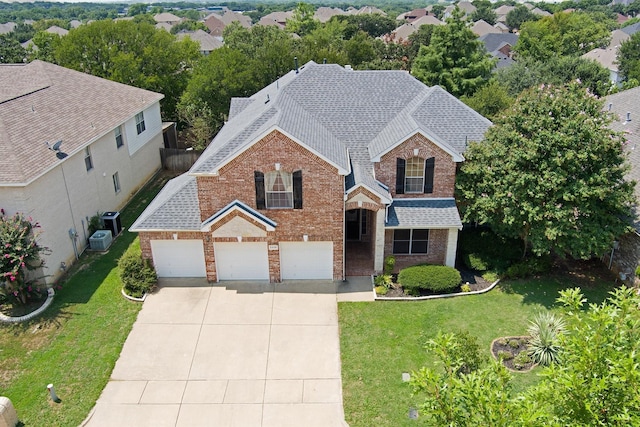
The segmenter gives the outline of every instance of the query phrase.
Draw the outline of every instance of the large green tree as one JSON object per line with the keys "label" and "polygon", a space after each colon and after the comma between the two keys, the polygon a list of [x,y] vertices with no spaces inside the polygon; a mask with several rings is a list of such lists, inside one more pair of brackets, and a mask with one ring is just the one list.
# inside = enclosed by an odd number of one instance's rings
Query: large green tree
{"label": "large green tree", "polygon": [[315,9],[313,5],[308,3],[300,2],[293,11],[293,18],[287,19],[285,29],[289,32],[303,36],[311,32],[319,26],[320,22],[314,18]]}
{"label": "large green tree", "polygon": [[568,55],[579,56],[597,47],[605,47],[610,38],[610,32],[604,22],[594,20],[590,15],[582,12],[558,12],[551,16],[544,17],[537,21],[530,21],[522,24],[519,38],[515,48],[520,57],[530,57],[537,60],[544,60],[557,55]]}
{"label": "large green tree", "polygon": [[[190,125],[201,123],[203,119],[210,120],[213,126],[210,130],[214,133],[223,125],[229,111],[231,97],[248,97],[263,87],[260,76],[257,62],[241,52],[227,47],[223,47],[214,51],[197,64],[188,85],[181,98],[178,107],[179,114]],[[200,141],[204,138],[200,129],[198,133]]]}
{"label": "large green tree", "polygon": [[134,86],[162,93],[166,96],[162,102],[163,118],[176,119],[176,105],[189,80],[191,67],[200,57],[197,43],[189,39],[177,40],[174,36],[147,23],[137,23],[130,21],[116,21],[104,20],[81,26],[71,31],[63,38],[55,49],[55,57],[58,64],[90,74]]}
{"label": "large green tree", "polygon": [[515,6],[515,8],[507,13],[505,22],[510,30],[515,30],[520,28],[524,22],[531,21],[537,21],[540,17],[529,10],[526,6],[520,4]]}
{"label": "large green tree", "polygon": [[634,183],[624,180],[628,167],[623,149],[624,137],[608,128],[611,118],[603,110],[603,103],[579,85],[572,84],[563,87],[545,86],[533,88],[523,93],[506,113],[497,118],[494,126],[488,130],[484,141],[471,143],[465,154],[466,160],[457,181],[457,194],[463,209],[465,221],[490,225],[499,235],[523,239],[525,251],[529,248],[537,255],[550,253],[582,259],[601,254],[609,249],[613,240],[628,231]]}
{"label": "large green tree", "polygon": [[460,375],[459,369],[464,360],[450,355],[457,353],[459,344],[454,334],[441,334],[430,342],[429,349],[435,352],[444,369],[424,368],[411,376],[414,391],[426,396],[420,412],[428,425],[517,427],[534,426],[608,426],[624,427],[640,425],[640,372],[637,368],[640,363],[640,297],[634,289],[622,288],[613,292],[608,300],[599,305],[592,304],[586,312],[584,305],[586,301],[578,288],[562,291],[558,300],[563,306],[568,332],[559,336],[560,360],[543,369],[541,382],[524,392],[514,393],[511,384],[512,377],[501,364],[495,360],[471,373]]}
{"label": "large green tree", "polygon": [[411,70],[412,75],[428,85],[440,85],[455,96],[470,95],[487,82],[494,65],[494,61],[484,50],[483,46],[472,31],[468,28],[462,11],[457,6],[451,18],[447,19],[447,25],[434,27],[429,46],[421,46],[418,54],[413,63]]}
{"label": "large green tree", "polygon": [[626,41],[621,44],[618,53],[618,67],[620,72],[627,81],[635,80],[640,82],[640,32],[634,34]]}
{"label": "large green tree", "polygon": [[8,35],[4,34],[0,34],[0,63],[22,63],[27,56],[27,52],[16,39]]}
{"label": "large green tree", "polygon": [[255,61],[261,85],[265,86],[271,83],[293,68],[296,47],[292,35],[275,26],[265,26],[257,25],[248,29],[235,22],[225,28],[223,35],[226,47],[239,51]]}

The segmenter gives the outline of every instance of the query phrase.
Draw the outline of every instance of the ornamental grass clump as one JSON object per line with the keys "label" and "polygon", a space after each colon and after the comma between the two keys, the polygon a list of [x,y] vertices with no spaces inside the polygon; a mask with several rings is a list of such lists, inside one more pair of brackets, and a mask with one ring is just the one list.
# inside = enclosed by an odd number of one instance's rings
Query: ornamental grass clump
{"label": "ornamental grass clump", "polygon": [[560,335],[565,333],[566,329],[564,320],[560,317],[550,312],[541,312],[536,314],[530,322],[528,332],[531,337],[529,344],[529,353],[535,362],[545,366],[558,362],[560,349],[558,343],[558,339]]}

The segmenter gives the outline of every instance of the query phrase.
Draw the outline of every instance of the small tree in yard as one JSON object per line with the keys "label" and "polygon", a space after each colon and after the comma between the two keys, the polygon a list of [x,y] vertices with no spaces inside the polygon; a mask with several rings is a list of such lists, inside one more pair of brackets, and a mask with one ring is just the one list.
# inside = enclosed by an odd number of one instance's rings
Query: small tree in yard
{"label": "small tree in yard", "polygon": [[603,103],[577,84],[571,84],[563,87],[542,86],[525,91],[508,111],[496,119],[495,124],[487,133],[483,142],[470,144],[457,184],[457,192],[466,221],[487,224],[499,235],[523,239],[524,245],[523,258],[529,248],[537,255],[552,253],[585,259],[608,251],[613,240],[627,231],[630,223],[634,183],[624,180],[628,167],[623,148],[625,141],[624,136],[609,129],[610,117],[603,110]]}
{"label": "small tree in yard", "polygon": [[585,300],[579,288],[561,291],[558,300],[565,307],[566,333],[559,336],[559,361],[543,368],[541,381],[524,392],[514,394],[510,385],[511,376],[502,365],[495,361],[468,374],[459,375],[461,360],[454,356],[458,343],[454,334],[440,335],[432,341],[430,347],[442,363],[444,370],[425,368],[411,375],[414,392],[426,395],[421,410],[429,425],[474,426],[482,425],[501,426],[635,426],[640,425],[640,335],[640,297],[634,289],[622,288],[614,291],[608,300],[599,305],[591,304],[587,312],[583,311]]}
{"label": "small tree in yard", "polygon": [[27,280],[27,271],[36,269],[44,264],[39,255],[47,249],[39,246],[33,229],[40,227],[37,223],[32,223],[31,218],[25,218],[20,212],[12,216],[6,216],[4,210],[0,210],[0,244],[2,256],[0,258],[0,288],[6,296],[13,295],[19,303],[25,304],[29,298],[39,291],[38,287]]}

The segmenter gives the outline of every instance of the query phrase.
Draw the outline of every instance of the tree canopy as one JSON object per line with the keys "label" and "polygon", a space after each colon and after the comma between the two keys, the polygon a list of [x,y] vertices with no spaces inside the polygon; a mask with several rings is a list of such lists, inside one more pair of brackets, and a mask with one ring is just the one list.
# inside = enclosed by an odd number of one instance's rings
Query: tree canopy
{"label": "tree canopy", "polygon": [[466,160],[457,179],[457,192],[466,221],[487,224],[499,235],[523,239],[525,250],[529,248],[537,255],[550,253],[582,259],[601,254],[609,249],[613,240],[628,231],[634,183],[624,180],[628,167],[623,149],[624,136],[611,130],[608,125],[612,119],[603,110],[603,103],[577,84],[561,87],[543,85],[524,92],[509,110],[497,119],[494,126],[488,130],[484,141],[471,143],[465,154]]}
{"label": "tree canopy", "polygon": [[561,291],[558,300],[562,305],[567,331],[559,336],[559,361],[543,369],[541,382],[524,392],[514,393],[511,386],[511,376],[500,362],[494,360],[469,373],[461,373],[460,368],[466,359],[452,356],[461,354],[461,342],[455,334],[440,334],[428,343],[428,349],[434,352],[444,368],[441,372],[427,367],[411,375],[414,391],[425,396],[421,415],[434,425],[520,427],[536,425],[555,426],[634,426],[640,424],[640,371],[636,368],[640,360],[640,296],[632,289],[623,287],[611,293],[609,299],[599,305],[591,304],[586,313],[584,305],[586,301],[578,288]]}
{"label": "tree canopy", "polygon": [[187,38],[179,40],[166,31],[156,29],[152,24],[127,21],[118,21],[102,20],[78,27],[62,38],[55,50],[56,63],[63,66],[122,83],[162,93],[165,95],[162,105],[163,116],[169,119],[175,119],[177,101],[186,87],[192,66],[201,57],[197,43]]}
{"label": "tree canopy", "polygon": [[437,26],[433,30],[429,46],[421,46],[419,52],[412,65],[411,74],[427,85],[440,85],[455,96],[472,95],[476,90],[487,82],[494,65],[494,61],[485,51],[481,43],[473,32],[468,28],[462,11],[457,6],[451,18],[447,19],[447,25]]}
{"label": "tree canopy", "polygon": [[640,83],[640,32],[634,34],[627,40],[621,44],[618,53],[618,67],[620,72],[627,81],[635,80]]}
{"label": "tree canopy", "polygon": [[579,56],[597,47],[605,47],[610,38],[610,32],[605,23],[595,20],[588,14],[581,12],[558,12],[551,16],[544,17],[536,21],[529,21],[522,24],[519,38],[515,48],[520,57],[530,57],[537,60],[545,60],[558,55],[568,55]]}

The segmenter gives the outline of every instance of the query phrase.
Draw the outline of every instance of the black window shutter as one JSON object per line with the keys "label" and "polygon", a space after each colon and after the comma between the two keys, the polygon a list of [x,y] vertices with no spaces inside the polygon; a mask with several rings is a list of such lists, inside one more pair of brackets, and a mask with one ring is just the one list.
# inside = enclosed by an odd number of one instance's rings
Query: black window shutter
{"label": "black window shutter", "polygon": [[266,209],[265,195],[264,174],[259,171],[254,171],[254,175],[256,195],[256,205],[257,209]]}
{"label": "black window shutter", "polygon": [[434,176],[435,158],[433,157],[426,160],[425,165],[424,189],[424,193],[433,193],[434,180]]}
{"label": "black window shutter", "polygon": [[293,205],[294,209],[302,209],[303,205],[302,192],[302,170],[297,171],[293,172]]}
{"label": "black window shutter", "polygon": [[405,184],[405,171],[406,161],[401,158],[397,158],[396,179],[396,194],[404,194]]}

